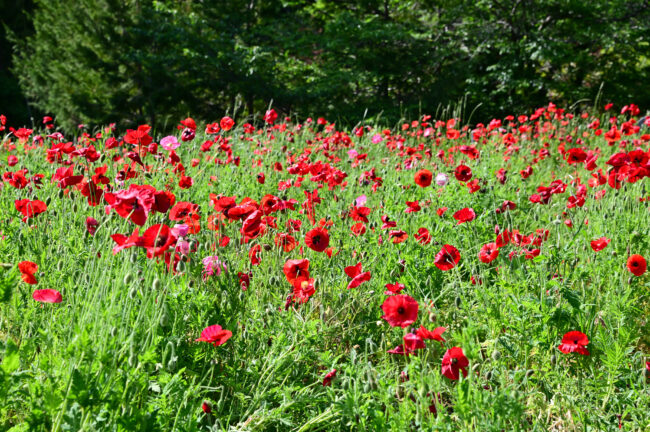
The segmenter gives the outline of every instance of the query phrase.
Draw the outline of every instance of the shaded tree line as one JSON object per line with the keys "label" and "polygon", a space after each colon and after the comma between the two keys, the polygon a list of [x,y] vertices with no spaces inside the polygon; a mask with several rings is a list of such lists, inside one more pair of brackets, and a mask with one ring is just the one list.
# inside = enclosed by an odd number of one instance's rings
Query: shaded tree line
{"label": "shaded tree line", "polygon": [[466,118],[473,109],[480,118],[523,112],[551,101],[569,103],[583,100],[593,103],[603,85],[604,99],[621,104],[633,102],[643,107],[650,107],[650,2],[646,0],[471,0],[426,1],[408,0],[179,0],[76,0],[73,8],[68,1],[19,0],[17,9],[2,15],[3,29],[0,51],[0,110],[28,124],[29,111],[54,115],[60,125],[70,129],[79,123],[103,124],[118,121],[125,127],[144,122],[165,129],[187,114],[210,122],[226,113],[241,117],[265,110],[271,100],[277,111],[301,115],[324,115],[330,120],[348,123],[379,116],[389,123],[464,101]]}

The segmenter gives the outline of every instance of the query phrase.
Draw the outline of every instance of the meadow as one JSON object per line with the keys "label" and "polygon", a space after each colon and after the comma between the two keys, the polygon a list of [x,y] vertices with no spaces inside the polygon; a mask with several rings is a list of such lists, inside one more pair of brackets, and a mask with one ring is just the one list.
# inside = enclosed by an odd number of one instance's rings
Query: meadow
{"label": "meadow", "polygon": [[22,128],[0,115],[0,431],[241,431],[394,430],[559,431],[650,430],[650,279],[646,271],[649,247],[650,122],[634,104],[569,111],[551,104],[537,109],[469,125],[455,115],[425,116],[389,126],[361,122],[354,128],[341,128],[324,118],[286,119],[271,109],[258,119],[221,118],[210,124],[180,118],[176,134],[159,134],[147,125],[124,131],[112,125],[94,129],[81,125],[75,134],[63,134],[48,116],[37,129]]}

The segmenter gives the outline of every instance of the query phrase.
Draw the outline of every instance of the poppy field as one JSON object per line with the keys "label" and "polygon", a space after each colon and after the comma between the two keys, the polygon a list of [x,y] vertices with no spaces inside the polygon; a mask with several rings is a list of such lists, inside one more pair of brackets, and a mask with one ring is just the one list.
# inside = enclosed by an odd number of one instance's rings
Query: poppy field
{"label": "poppy field", "polygon": [[650,121],[635,104],[570,111],[551,104],[528,112],[471,124],[451,114],[437,118],[427,115],[388,127],[368,122],[345,129],[324,118],[294,119],[268,109],[263,118],[242,120],[225,117],[208,124],[180,118],[175,133],[158,133],[146,124],[121,130],[115,124],[95,129],[80,124],[77,134],[63,133],[49,116],[38,129],[12,126],[10,118],[0,117],[0,430],[23,431],[394,430],[561,431],[650,430],[650,277],[646,270],[650,252],[650,190]]}

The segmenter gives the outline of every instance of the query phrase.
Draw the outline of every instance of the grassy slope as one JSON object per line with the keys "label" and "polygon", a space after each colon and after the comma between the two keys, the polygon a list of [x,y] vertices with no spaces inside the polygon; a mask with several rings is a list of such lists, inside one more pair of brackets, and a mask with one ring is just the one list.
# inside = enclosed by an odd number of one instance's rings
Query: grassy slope
{"label": "grassy slope", "polygon": [[[56,168],[45,161],[43,149],[18,154],[21,167],[47,175],[42,188],[31,192],[6,185],[0,192],[0,260],[9,264],[29,259],[39,265],[37,288],[56,288],[63,293],[63,304],[42,306],[31,299],[32,287],[20,282],[11,285],[12,298],[0,306],[0,339],[6,342],[0,390],[0,429],[29,430],[147,430],[301,430],[469,430],[614,430],[622,417],[624,431],[649,428],[647,412],[650,399],[643,366],[648,355],[648,276],[632,279],[624,264],[629,253],[649,255],[647,234],[650,230],[647,205],[637,199],[647,195],[645,181],[625,185],[617,192],[606,185],[589,189],[584,208],[566,209],[566,198],[576,190],[571,186],[545,206],[528,202],[538,184],[548,185],[554,176],[568,183],[577,173],[563,162],[554,137],[519,142],[521,150],[505,163],[499,136],[480,146],[481,160],[470,161],[458,152],[451,166],[441,164],[431,139],[407,137],[406,145],[433,145],[434,158],[421,161],[430,170],[450,172],[463,159],[483,183],[483,191],[472,194],[452,177],[447,187],[418,188],[413,182],[414,170],[395,170],[403,158],[370,140],[374,132],[354,141],[358,152],[370,155],[359,167],[351,167],[345,147],[335,150],[349,185],[343,190],[322,188],[315,215],[333,220],[330,236],[336,254],[332,257],[303,248],[318,290],[308,303],[296,309],[283,309],[290,287],[281,271],[286,259],[300,257],[299,249],[284,254],[272,245],[274,232],[253,242],[273,246],[263,252],[261,265],[251,268],[247,255],[249,245],[239,245],[241,222],[230,223],[224,232],[233,239],[227,247],[211,251],[215,233],[206,229],[207,215],[214,213],[207,197],[210,192],[258,200],[267,193],[304,202],[304,191],[316,188],[307,178],[301,187],[278,192],[278,181],[296,177],[271,168],[277,160],[288,166],[282,146],[298,151],[316,136],[305,126],[289,143],[287,134],[275,130],[273,141],[263,134],[250,141],[240,140],[240,128],[233,133],[233,149],[242,164],[221,166],[203,160],[196,168],[189,166],[205,137],[201,134],[177,150],[195,184],[185,191],[173,186],[177,200],[200,204],[203,228],[196,236],[198,250],[177,275],[167,274],[163,263],[150,260],[136,247],[113,255],[110,234],[131,232],[135,226],[114,213],[107,217],[102,206],[91,208],[76,190],[66,197],[48,180]],[[421,306],[417,325],[448,327],[444,347],[432,340],[418,356],[393,356],[385,352],[399,344],[405,331],[381,320],[384,284],[400,280]],[[476,255],[483,244],[494,241],[494,224],[526,234],[545,228],[551,232],[537,259],[508,258],[509,245],[492,264],[481,264]],[[468,379],[453,382],[439,374],[445,348],[461,346],[471,363]],[[352,221],[340,217],[361,193],[367,195],[372,212],[365,236],[351,236]],[[580,330],[589,335],[591,356],[565,355],[556,349],[565,331]],[[34,196],[48,203],[48,210],[29,225],[21,222],[13,200]],[[455,245],[463,255],[458,267],[443,273],[433,265],[434,256],[445,243]],[[219,324],[233,332],[233,337],[221,347],[193,342],[205,326]],[[163,188],[168,179],[178,180],[149,156],[144,162],[154,165],[152,174],[128,182]],[[405,243],[393,245],[380,227],[382,214],[390,215],[411,236]],[[361,261],[373,279],[355,290],[346,290],[348,279],[342,268]],[[201,258],[214,253],[227,263],[228,272],[203,282]],[[523,181],[518,172],[532,162],[531,149],[539,149],[548,140],[551,155],[534,166],[533,176]],[[602,167],[616,148],[608,147],[602,137],[587,137],[586,146],[604,151],[597,164]],[[356,179],[373,166],[384,183],[376,193]],[[292,212],[276,214],[281,231],[290,217],[303,220],[302,230],[294,236],[302,243],[309,224],[305,215]],[[457,226],[451,215],[464,207],[472,207],[478,215],[475,221]],[[437,245],[421,246],[412,237],[419,227],[428,227]],[[604,235],[612,240],[607,249],[594,254],[588,242]],[[94,237],[85,234],[85,217],[93,216],[102,223]],[[252,270],[251,288],[241,291],[236,272]],[[576,118],[562,128],[583,133],[589,121]],[[406,201],[428,202],[419,213],[405,214]],[[494,211],[505,199],[514,201],[518,208],[499,215]],[[493,172],[504,165],[510,177],[505,185],[498,184]],[[339,371],[330,388],[321,384],[324,375],[334,367]],[[145,227],[162,222],[173,225],[164,215],[153,214]],[[253,155],[257,141],[272,150],[263,156]],[[434,395],[439,395],[436,417],[428,411]],[[208,400],[213,412],[205,416],[200,406]],[[250,169],[252,159],[263,158],[263,167]],[[590,174],[581,166],[576,170],[585,183]],[[266,172],[266,184],[257,184],[255,174]],[[594,200],[595,190],[607,189],[603,199]],[[437,207],[450,208],[443,217],[436,216]],[[109,179],[117,172],[108,158]],[[442,139],[441,149],[458,144]],[[325,160],[321,152],[312,154],[311,160]],[[470,275],[484,282],[473,286]],[[572,230],[562,222],[572,218]]]}

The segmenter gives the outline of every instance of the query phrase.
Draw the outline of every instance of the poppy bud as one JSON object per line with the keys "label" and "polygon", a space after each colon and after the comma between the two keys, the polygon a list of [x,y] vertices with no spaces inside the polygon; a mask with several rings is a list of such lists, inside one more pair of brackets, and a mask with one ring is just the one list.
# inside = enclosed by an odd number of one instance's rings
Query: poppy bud
{"label": "poppy bud", "polygon": [[136,297],[137,293],[138,292],[136,286],[132,287],[128,294],[131,299],[134,299]]}
{"label": "poppy bud", "polygon": [[550,361],[551,365],[555,365],[557,360],[557,359],[556,355],[552,355],[550,359]]}
{"label": "poppy bud", "polygon": [[462,305],[462,301],[461,297],[456,297],[455,302],[456,307],[460,308]]}
{"label": "poppy bud", "polygon": [[133,277],[131,273],[127,273],[124,277],[123,282],[126,285],[130,285],[133,279]]}
{"label": "poppy bud", "polygon": [[58,198],[61,199],[64,197],[64,190],[62,189],[60,189],[57,194]]}
{"label": "poppy bud", "polygon": [[491,355],[492,360],[497,361],[501,358],[501,354],[500,351],[496,350],[494,350]]}
{"label": "poppy bud", "polygon": [[45,199],[45,203],[48,207],[50,205],[51,201],[51,196],[48,196],[46,200]]}
{"label": "poppy bud", "polygon": [[117,333],[117,329],[114,325],[113,328],[112,326],[109,332],[111,336],[111,337],[115,337]]}
{"label": "poppy bud", "polygon": [[160,288],[161,283],[159,279],[157,278],[155,278],[152,284],[152,289],[155,291],[159,290]]}
{"label": "poppy bud", "polygon": [[193,288],[195,286],[195,282],[194,280],[190,280],[188,283],[188,287],[191,288]]}
{"label": "poppy bud", "polygon": [[487,381],[490,381],[492,378],[492,371],[488,371],[485,377]]}
{"label": "poppy bud", "polygon": [[528,370],[527,371],[525,376],[528,378],[530,377],[534,374],[534,370],[530,369]]}
{"label": "poppy bud", "polygon": [[169,320],[168,316],[166,312],[163,312],[161,315],[160,320],[159,322],[161,327],[166,327],[168,324]]}
{"label": "poppy bud", "polygon": [[434,322],[436,321],[436,317],[435,313],[431,311],[430,313],[429,311],[429,315],[428,317],[430,322]]}

